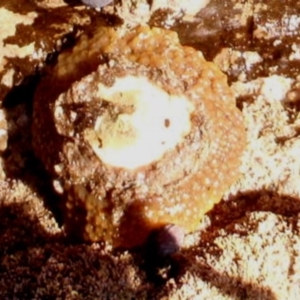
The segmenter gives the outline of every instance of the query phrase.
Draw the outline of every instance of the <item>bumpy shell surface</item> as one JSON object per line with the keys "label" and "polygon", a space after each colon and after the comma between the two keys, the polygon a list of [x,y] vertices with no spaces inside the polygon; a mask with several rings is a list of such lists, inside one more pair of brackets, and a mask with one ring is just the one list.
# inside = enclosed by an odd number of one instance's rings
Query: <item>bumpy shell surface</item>
{"label": "bumpy shell surface", "polygon": [[[53,177],[56,190],[62,194],[64,201],[65,223],[67,231],[89,241],[105,240],[115,245],[128,248],[143,244],[151,231],[170,224],[176,224],[188,232],[197,229],[200,219],[216,203],[221,199],[223,194],[238,177],[241,156],[245,147],[245,133],[241,113],[235,106],[235,100],[226,82],[226,78],[213,63],[205,61],[201,53],[192,48],[180,46],[176,33],[161,29],[142,26],[128,32],[124,29],[101,27],[91,34],[82,36],[75,47],[63,53],[59,56],[57,65],[50,69],[38,88],[35,99],[33,130],[35,151]],[[137,96],[124,97],[125,107],[111,99],[107,101],[103,91],[113,89],[116,84],[127,78],[137,81],[132,92],[138,90],[143,94],[143,81],[146,89],[154,90],[153,95],[165,94],[171,102],[180,99],[185,103],[181,115],[162,118],[161,130],[167,132],[181,126],[181,122],[188,124],[174,144],[146,163],[141,162],[131,167],[124,162],[114,164],[102,155],[103,140],[99,136],[99,124],[109,115],[110,120],[117,120],[120,115],[129,115],[137,108],[130,101]],[[157,115],[163,110],[158,98],[155,102]],[[107,138],[115,132],[109,124]],[[122,142],[118,139],[114,145]]]}

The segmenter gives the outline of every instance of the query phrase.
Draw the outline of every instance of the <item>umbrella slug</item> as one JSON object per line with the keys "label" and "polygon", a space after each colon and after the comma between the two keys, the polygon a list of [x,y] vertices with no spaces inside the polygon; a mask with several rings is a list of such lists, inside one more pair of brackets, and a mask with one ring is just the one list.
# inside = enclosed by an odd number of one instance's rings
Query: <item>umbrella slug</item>
{"label": "umbrella slug", "polygon": [[163,29],[140,26],[129,31],[124,28],[117,28],[101,26],[91,33],[82,35],[75,46],[60,54],[56,65],[49,68],[37,89],[34,102],[33,145],[37,155],[51,174],[56,191],[62,195],[66,232],[88,241],[106,241],[117,247],[129,248],[143,244],[152,231],[175,223],[187,232],[196,230],[203,215],[217,203],[228,188],[238,178],[241,159],[245,146],[245,132],[241,112],[236,108],[234,96],[227,84],[226,76],[213,63],[205,61],[200,51],[181,45],[175,32]]}

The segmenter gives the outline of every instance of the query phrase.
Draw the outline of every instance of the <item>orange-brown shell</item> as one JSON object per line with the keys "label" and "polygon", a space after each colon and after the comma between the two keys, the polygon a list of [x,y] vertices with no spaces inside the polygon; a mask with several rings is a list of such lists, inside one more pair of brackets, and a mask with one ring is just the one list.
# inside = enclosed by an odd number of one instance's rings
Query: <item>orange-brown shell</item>
{"label": "orange-brown shell", "polygon": [[[239,176],[239,168],[245,145],[245,132],[241,112],[236,108],[234,96],[228,86],[226,77],[213,63],[205,61],[201,53],[192,48],[181,46],[175,32],[146,26],[141,26],[128,32],[124,29],[115,29],[111,27],[101,27],[91,34],[82,36],[75,47],[61,54],[55,67],[51,68],[39,86],[35,100],[33,130],[35,151],[46,167],[61,184],[65,199],[65,218],[67,230],[76,234],[88,241],[106,240],[114,245],[128,248],[142,244],[152,230],[169,223],[181,225],[188,233],[198,228],[200,219],[221,199],[223,195]],[[168,93],[183,94],[197,107],[200,143],[193,154],[184,158],[188,164],[197,166],[197,170],[185,175],[177,182],[168,182],[168,170],[164,172],[164,165],[157,162],[141,170],[130,171],[107,167],[95,156],[81,138],[73,140],[58,134],[53,115],[53,107],[58,95],[64,93],[70,104],[79,101],[80,86],[87,86],[92,96],[94,87],[89,82],[100,78],[108,70],[116,68],[126,72],[126,67],[113,66],[127,61],[130,70],[136,66],[137,70],[148,69],[150,74],[155,73],[166,74],[163,84]],[[139,197],[137,191],[129,188],[125,192],[120,189],[120,182],[138,181],[144,176],[151,178],[142,182],[149,183],[149,192]],[[158,183],[159,189],[152,188],[155,168],[160,170],[161,181],[165,180],[169,184]],[[105,182],[103,169],[114,176],[106,175],[114,182]],[[138,77],[138,71],[130,71]],[[87,113],[91,115],[93,104]],[[104,63],[105,67],[96,69]]]}

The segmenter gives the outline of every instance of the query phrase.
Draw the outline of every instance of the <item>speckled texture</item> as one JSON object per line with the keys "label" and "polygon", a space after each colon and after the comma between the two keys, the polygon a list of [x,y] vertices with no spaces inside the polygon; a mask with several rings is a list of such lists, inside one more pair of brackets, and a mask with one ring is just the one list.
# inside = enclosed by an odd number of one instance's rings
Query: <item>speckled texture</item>
{"label": "speckled texture", "polygon": [[[226,78],[215,65],[204,60],[201,53],[191,48],[180,46],[176,33],[156,28],[150,29],[145,25],[127,33],[124,29],[100,28],[93,32],[91,39],[84,35],[80,39],[75,48],[59,56],[58,63],[43,80],[37,91],[34,107],[34,120],[33,127],[34,145],[36,152],[47,168],[55,176],[55,183],[67,199],[65,206],[67,231],[74,232],[88,241],[107,240],[115,246],[130,247],[144,243],[150,231],[169,223],[181,225],[187,233],[197,229],[201,218],[218,201],[229,187],[238,177],[241,158],[245,145],[245,133],[241,114],[235,106],[235,100],[226,82]],[[191,130],[175,148],[168,152],[159,160],[134,169],[111,167],[95,155],[85,137],[86,130],[93,127],[98,116],[104,113],[104,106],[97,99],[98,81],[110,86],[118,78],[122,78],[126,75],[142,76],[155,83],[171,95],[183,95],[195,109],[190,116],[192,126]],[[86,73],[90,73],[101,59],[108,62],[99,66],[94,73],[80,79]],[[65,92],[59,97],[50,95],[56,93]],[[56,117],[56,111],[64,111]],[[81,80],[71,85],[76,78]]]}

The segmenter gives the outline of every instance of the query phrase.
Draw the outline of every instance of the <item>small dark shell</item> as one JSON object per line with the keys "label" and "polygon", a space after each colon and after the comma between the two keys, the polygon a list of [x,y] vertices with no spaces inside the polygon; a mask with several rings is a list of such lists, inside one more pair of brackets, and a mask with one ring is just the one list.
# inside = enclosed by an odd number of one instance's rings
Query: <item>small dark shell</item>
{"label": "small dark shell", "polygon": [[91,6],[95,8],[100,8],[105,6],[112,2],[112,0],[82,0],[83,3],[89,6]]}
{"label": "small dark shell", "polygon": [[154,231],[149,237],[147,247],[148,247],[147,252],[152,254],[150,255],[161,258],[166,257],[178,252],[183,242],[184,236],[184,232],[183,228],[177,225],[173,224],[169,224],[159,229]]}

